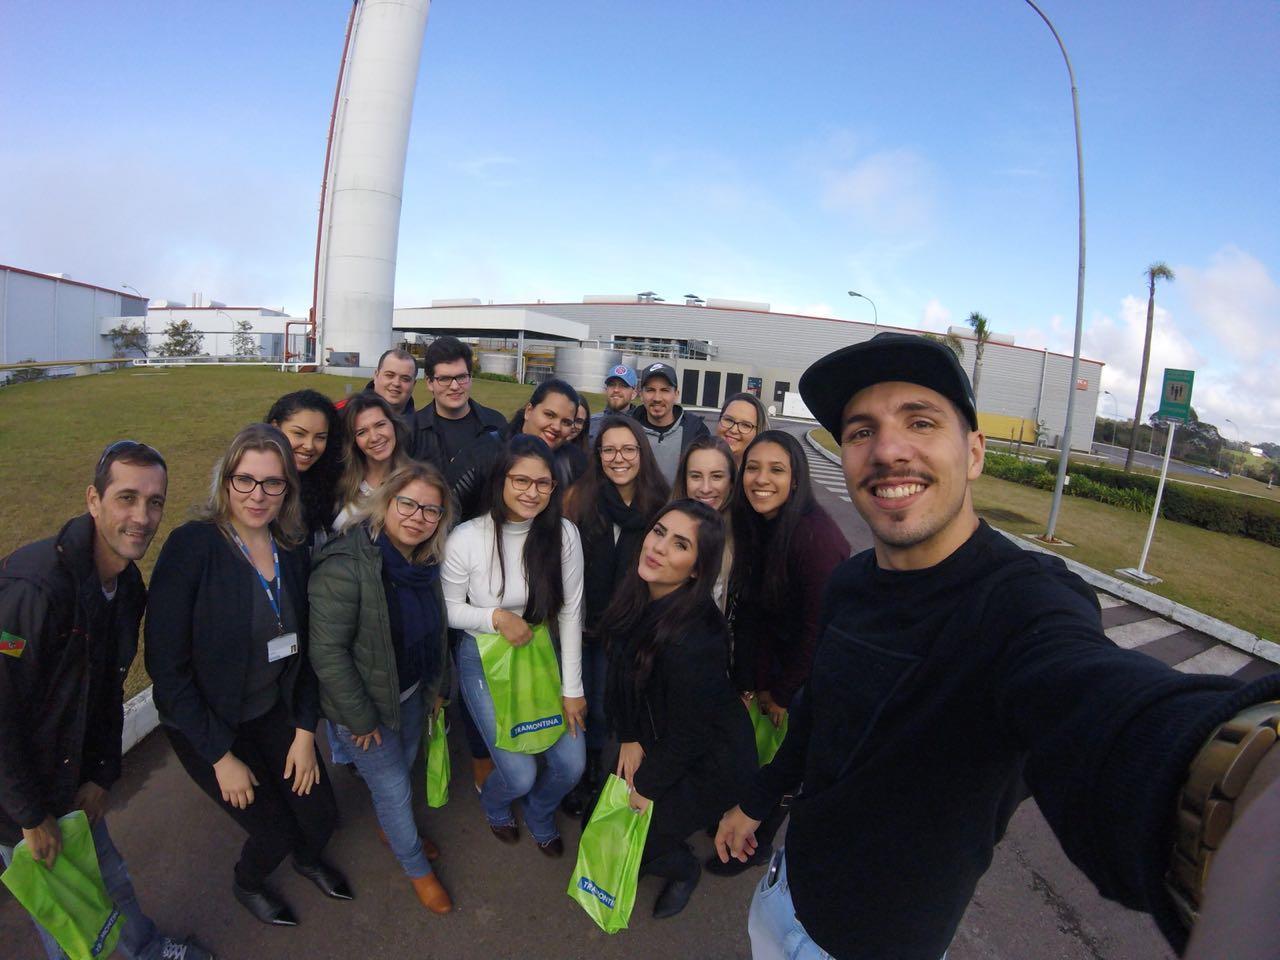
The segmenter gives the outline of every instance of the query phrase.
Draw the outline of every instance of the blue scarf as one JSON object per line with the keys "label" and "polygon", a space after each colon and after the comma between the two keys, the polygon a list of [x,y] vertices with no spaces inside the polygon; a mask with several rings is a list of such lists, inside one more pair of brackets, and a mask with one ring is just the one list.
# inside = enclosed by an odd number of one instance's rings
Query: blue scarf
{"label": "blue scarf", "polygon": [[417,682],[430,688],[439,681],[441,614],[437,604],[434,586],[440,573],[438,564],[414,564],[407,560],[383,532],[377,540],[382,556],[382,575],[387,591],[388,611],[400,689],[401,693]]}

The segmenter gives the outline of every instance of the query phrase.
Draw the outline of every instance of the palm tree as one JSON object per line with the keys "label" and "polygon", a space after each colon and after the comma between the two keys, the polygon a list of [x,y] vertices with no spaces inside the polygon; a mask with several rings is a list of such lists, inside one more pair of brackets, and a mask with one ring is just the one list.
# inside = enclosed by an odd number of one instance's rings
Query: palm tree
{"label": "palm tree", "polygon": [[1155,284],[1158,279],[1163,279],[1171,282],[1175,279],[1173,271],[1163,262],[1157,262],[1150,265],[1146,271],[1149,288],[1149,296],[1146,320],[1146,328],[1135,414],[1124,469],[1127,473],[1131,470],[1135,449],[1137,434],[1137,424],[1141,422],[1153,329]]}
{"label": "palm tree", "polygon": [[972,383],[975,399],[978,395],[984,349],[991,335],[991,330],[988,320],[981,314],[977,312],[972,312],[966,321],[973,330],[976,343],[974,369]]}
{"label": "palm tree", "polygon": [[927,339],[940,343],[952,350],[958,358],[962,360],[965,352],[963,342],[960,337],[952,333],[940,334],[929,333],[927,332],[922,335]]}

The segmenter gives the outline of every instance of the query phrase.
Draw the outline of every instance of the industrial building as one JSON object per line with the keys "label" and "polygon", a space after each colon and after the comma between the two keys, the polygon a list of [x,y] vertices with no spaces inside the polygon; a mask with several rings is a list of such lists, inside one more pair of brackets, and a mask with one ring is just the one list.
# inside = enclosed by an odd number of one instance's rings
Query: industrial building
{"label": "industrial building", "polygon": [[[803,370],[821,355],[889,330],[918,334],[919,330],[771,311],[768,304],[715,300],[666,303],[646,294],[627,297],[589,296],[577,303],[483,304],[477,300],[433,301],[432,306],[396,308],[393,329],[411,338],[449,334],[474,340],[480,347],[482,369],[508,373],[554,373],[581,388],[600,391],[606,370],[618,362],[641,365],[649,358],[664,357],[677,366],[682,403],[717,408],[727,396],[740,391],[753,392],[778,413],[805,413],[795,392]],[[981,424],[988,437],[1056,445],[1064,431],[1069,390],[1078,390],[1071,433],[1073,449],[1089,448],[1100,390],[1102,362],[1081,359],[1078,380],[1071,382],[1071,355],[1017,346],[1010,337],[997,337],[985,344],[978,397]],[[977,347],[968,328],[954,329],[965,351],[961,361],[972,377]]]}
{"label": "industrial building", "polygon": [[[65,361],[66,366],[47,368],[51,375],[61,375],[77,372],[93,372],[97,367],[93,362],[112,358],[114,354],[110,339],[102,334],[116,325],[121,317],[141,322],[146,315],[147,299],[137,294],[76,280],[64,274],[48,274],[0,264],[0,366],[32,360],[42,362]],[[0,383],[9,378],[11,371],[0,370]]]}

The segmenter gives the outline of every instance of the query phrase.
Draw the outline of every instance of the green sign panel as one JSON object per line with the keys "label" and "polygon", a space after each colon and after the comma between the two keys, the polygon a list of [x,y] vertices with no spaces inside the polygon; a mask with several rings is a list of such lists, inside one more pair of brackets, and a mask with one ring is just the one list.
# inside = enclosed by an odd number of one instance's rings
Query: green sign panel
{"label": "green sign panel", "polygon": [[1160,404],[1157,415],[1160,419],[1185,423],[1189,422],[1194,371],[1165,368],[1161,393]]}

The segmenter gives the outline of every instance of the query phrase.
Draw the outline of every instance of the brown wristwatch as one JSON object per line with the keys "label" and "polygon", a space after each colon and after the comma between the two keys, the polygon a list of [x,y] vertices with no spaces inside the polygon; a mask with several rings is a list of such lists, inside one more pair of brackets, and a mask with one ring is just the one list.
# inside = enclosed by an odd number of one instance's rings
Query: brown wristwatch
{"label": "brown wristwatch", "polygon": [[1175,842],[1165,879],[1167,888],[1185,924],[1190,928],[1196,922],[1214,852],[1219,848],[1237,813],[1236,804],[1254,772],[1270,750],[1280,748],[1280,700],[1250,706],[1219,726],[1200,749],[1190,766],[1187,780],[1179,793]]}

